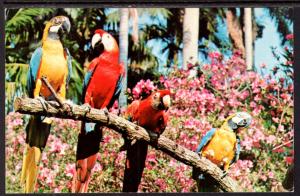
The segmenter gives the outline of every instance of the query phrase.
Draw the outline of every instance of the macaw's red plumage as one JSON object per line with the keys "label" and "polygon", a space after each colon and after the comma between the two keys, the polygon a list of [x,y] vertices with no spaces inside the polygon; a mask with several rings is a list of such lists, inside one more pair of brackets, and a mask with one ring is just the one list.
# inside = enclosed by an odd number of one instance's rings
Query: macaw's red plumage
{"label": "macaw's red plumage", "polygon": [[[170,90],[158,90],[150,95],[150,96],[143,100],[137,100],[133,102],[128,107],[125,113],[125,117],[143,127],[147,130],[152,131],[157,134],[155,139],[164,131],[168,121],[168,116],[166,112],[170,105]],[[144,141],[137,141],[135,144],[131,145],[129,141],[125,140],[125,144],[127,151],[125,170],[123,184],[123,192],[137,192],[145,165],[145,161],[147,154],[148,144]],[[154,137],[151,134],[150,137]]]}
{"label": "macaw's red plumage", "polygon": [[[117,98],[118,98],[122,88],[122,82],[124,75],[124,68],[119,62],[119,49],[116,40],[108,33],[102,30],[96,30],[92,40],[92,46],[95,51],[99,47],[103,47],[103,51],[100,56],[92,60],[90,64],[84,80],[83,95],[83,102],[94,108],[101,109],[105,108],[109,109]],[[73,183],[73,192],[86,192],[88,187],[92,168],[94,167],[97,157],[97,153],[99,150],[99,145],[102,138],[102,127],[98,124],[82,122],[81,132],[78,137],[78,142],[76,159],[77,161],[76,168],[77,172]]]}

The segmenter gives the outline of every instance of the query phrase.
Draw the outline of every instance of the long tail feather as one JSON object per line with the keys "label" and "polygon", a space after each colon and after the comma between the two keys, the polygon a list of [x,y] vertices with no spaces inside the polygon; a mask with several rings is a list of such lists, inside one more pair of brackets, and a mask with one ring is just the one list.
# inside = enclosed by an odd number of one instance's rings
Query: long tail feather
{"label": "long tail feather", "polygon": [[41,151],[39,148],[35,147],[29,147],[29,145],[27,145],[26,148],[27,148],[27,152],[25,156],[25,163],[23,167],[22,168],[22,174],[21,180],[24,185],[24,192],[26,193],[30,193],[34,192],[37,176],[39,168],[39,165],[38,167],[41,157]]}
{"label": "long tail feather", "polygon": [[198,192],[220,192],[220,191],[216,185],[216,183],[213,178],[209,176],[202,173],[201,172],[201,171],[195,168],[193,168],[192,174],[192,178],[195,180],[197,184]]}
{"label": "long tail feather", "polygon": [[87,192],[91,174],[97,159],[97,154],[99,151],[99,145],[102,138],[102,127],[100,127],[97,123],[95,127],[90,127],[87,131],[86,127],[87,129],[86,123],[82,122],[82,131],[78,136],[78,140],[76,158],[76,173],[73,178],[73,181],[72,192],[78,193],[79,192]]}
{"label": "long tail feather", "polygon": [[21,180],[20,181],[22,185],[23,183],[24,185],[26,176],[27,172],[27,168],[29,167],[27,167],[29,160],[29,156],[27,156],[28,152],[29,145],[27,144],[26,144],[23,154],[23,160],[22,169],[21,176]]}
{"label": "long tail feather", "polygon": [[146,155],[147,157],[148,144],[143,141],[137,141],[136,143],[129,147],[128,146],[127,153],[126,163],[123,182],[123,192],[137,192],[138,190],[139,185],[141,181],[142,176],[145,165]]}
{"label": "long tail feather", "polygon": [[42,151],[42,150],[45,146],[50,132],[51,125],[47,123],[42,122],[41,117],[36,116],[32,116],[34,117],[31,117],[28,124],[26,128],[26,144],[23,156],[23,162],[21,175],[21,179],[20,181],[22,186],[24,186],[24,192],[26,193],[30,193],[34,192],[34,190],[36,183],[39,167],[39,163],[41,159]]}

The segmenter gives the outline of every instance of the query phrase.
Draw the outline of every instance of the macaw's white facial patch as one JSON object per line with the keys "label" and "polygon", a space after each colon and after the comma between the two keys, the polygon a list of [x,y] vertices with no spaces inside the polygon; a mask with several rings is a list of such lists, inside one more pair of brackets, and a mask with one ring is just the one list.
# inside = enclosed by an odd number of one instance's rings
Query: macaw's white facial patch
{"label": "macaw's white facial patch", "polygon": [[169,108],[171,104],[171,100],[170,95],[167,95],[163,97],[163,103],[165,108]]}
{"label": "macaw's white facial patch", "polygon": [[232,121],[236,124],[238,124],[242,119],[239,117],[238,116],[234,116],[232,119]]}
{"label": "macaw's white facial patch", "polygon": [[61,25],[52,26],[50,27],[49,32],[57,33],[61,27],[63,25],[59,24]]}
{"label": "macaw's white facial patch", "polygon": [[113,37],[109,34],[108,33],[104,33],[102,36],[102,42],[104,46],[104,49],[107,51],[112,51],[114,49],[115,45],[115,41]]}
{"label": "macaw's white facial patch", "polygon": [[94,48],[97,42],[101,41],[101,37],[97,32],[92,38],[91,45],[92,43],[92,48]]}

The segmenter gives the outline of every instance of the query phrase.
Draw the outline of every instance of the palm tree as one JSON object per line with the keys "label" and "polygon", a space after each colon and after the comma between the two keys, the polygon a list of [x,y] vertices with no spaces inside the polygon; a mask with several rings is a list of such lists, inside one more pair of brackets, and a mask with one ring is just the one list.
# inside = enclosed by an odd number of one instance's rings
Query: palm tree
{"label": "palm tree", "polygon": [[245,30],[244,28],[245,34],[245,54],[247,70],[252,70],[253,62],[253,46],[252,29],[252,8],[244,8],[244,18]]}
{"label": "palm tree", "polygon": [[[147,33],[143,30],[149,26],[138,25],[138,18],[146,14],[152,19],[156,20],[158,13],[164,17],[168,15],[167,9],[161,8],[128,8],[127,20],[132,21],[132,31],[131,26],[123,25],[127,27],[127,39],[125,37],[121,38],[121,28],[119,28],[123,22],[122,14],[121,10],[117,9],[110,9],[107,15],[107,27],[114,30],[119,33],[114,35],[119,41],[120,51],[120,55],[124,54],[124,51],[128,54],[126,58],[123,57],[126,55],[120,56],[120,62],[127,63],[127,72],[126,77],[131,79],[129,80],[125,79],[123,89],[123,93],[121,93],[119,103],[122,107],[126,105],[126,98],[125,93],[127,88],[131,88],[142,78],[152,79],[156,78],[158,62],[158,58],[152,53],[152,49],[147,44],[148,40]],[[128,51],[122,49],[125,38],[127,41]]]}
{"label": "palm tree", "polygon": [[199,24],[199,8],[185,8],[183,23],[183,66],[182,64],[183,69],[187,69],[187,64],[190,63],[194,64],[197,62],[198,58],[198,44]]}
{"label": "palm tree", "polygon": [[227,29],[230,37],[233,43],[233,48],[239,50],[241,53],[244,58],[245,56],[245,49],[243,41],[243,34],[242,25],[240,19],[237,15],[236,10],[236,8],[228,8],[226,11],[226,15]]}
{"label": "palm tree", "polygon": [[123,85],[119,100],[119,107],[121,108],[127,105],[127,98],[126,94],[127,86],[127,82],[128,58],[128,22],[129,12],[128,8],[122,8],[119,10],[120,14],[120,24],[119,37],[120,57],[119,56],[120,64],[121,62],[124,66],[125,70],[125,77],[123,81]]}
{"label": "palm tree", "polygon": [[[254,15],[253,8],[228,8],[226,11],[226,15],[227,29],[233,45],[233,49],[237,49],[241,52],[241,56],[246,60],[247,68],[249,70],[253,69],[253,51],[254,47],[253,47],[255,40],[262,37],[262,33],[264,26],[254,19]],[[241,14],[238,14],[238,9]]]}

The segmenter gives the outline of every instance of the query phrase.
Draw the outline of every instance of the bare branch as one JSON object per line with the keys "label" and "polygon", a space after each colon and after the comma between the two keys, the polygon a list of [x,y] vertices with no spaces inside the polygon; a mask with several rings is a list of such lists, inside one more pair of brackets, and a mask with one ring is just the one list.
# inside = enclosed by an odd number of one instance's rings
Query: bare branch
{"label": "bare branch", "polygon": [[226,192],[234,192],[241,191],[236,182],[228,176],[222,177],[223,173],[221,169],[207,159],[198,155],[194,152],[189,150],[169,139],[163,136],[159,137],[158,141],[151,141],[147,131],[143,128],[116,115],[110,113],[106,114],[103,110],[98,110],[93,108],[87,112],[85,106],[72,105],[72,111],[67,110],[65,105],[69,105],[67,103],[63,103],[63,108],[56,102],[45,102],[48,106],[46,111],[38,99],[20,98],[19,97],[15,99],[14,106],[15,111],[25,114],[40,115],[67,119],[82,120],[99,123],[120,133],[130,139],[143,140],[147,142],[156,149],[160,150],[169,155],[173,158],[187,165],[194,167],[211,176],[222,190]]}

